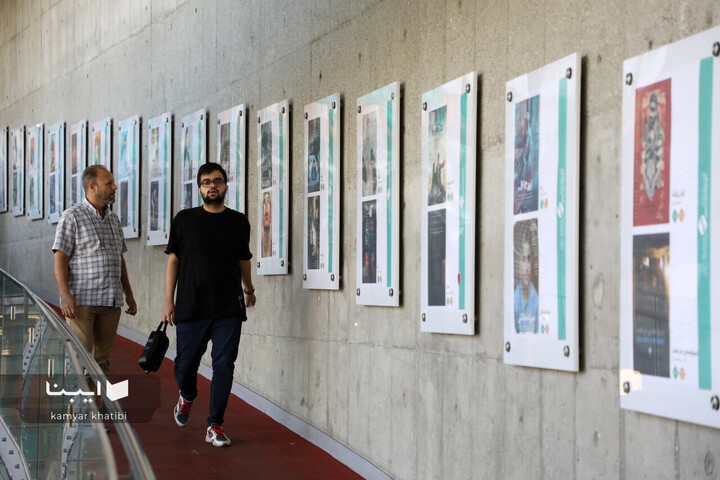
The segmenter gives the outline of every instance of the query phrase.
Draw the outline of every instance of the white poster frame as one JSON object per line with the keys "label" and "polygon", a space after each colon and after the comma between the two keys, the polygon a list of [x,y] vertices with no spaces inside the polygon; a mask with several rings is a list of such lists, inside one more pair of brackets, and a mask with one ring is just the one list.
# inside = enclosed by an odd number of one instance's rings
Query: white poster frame
{"label": "white poster frame", "polygon": [[139,115],[135,115],[119,122],[117,142],[118,146],[116,171],[114,173],[115,181],[117,188],[115,209],[123,229],[123,234],[126,239],[138,238],[140,234],[140,176],[141,168],[140,139],[141,123]]}
{"label": "white poster frame", "polygon": [[[147,167],[148,174],[146,184],[147,197],[146,224],[146,237],[148,246],[167,245],[172,220],[173,178],[173,152],[172,145],[173,119],[171,113],[165,113],[148,120],[148,144]],[[153,205],[154,191],[158,191],[156,205]],[[153,129],[157,129],[157,140],[154,139]],[[157,182],[157,186],[153,190],[153,182]],[[157,210],[153,216],[153,208]]]}
{"label": "white poster frame", "polygon": [[[85,196],[82,184],[82,174],[87,165],[87,150],[86,146],[87,120],[82,120],[70,125],[69,130],[69,139],[68,143],[70,147],[69,158],[70,166],[69,170],[70,190],[70,206],[81,203]],[[73,137],[75,134],[75,141],[73,144]],[[73,152],[77,152],[74,159]],[[75,189],[75,195],[73,195],[73,189]]]}
{"label": "white poster frame", "polygon": [[12,216],[20,216],[24,215],[25,173],[25,126],[21,126],[10,131],[10,160],[11,162],[10,173],[11,195],[10,197]]}
{"label": "white poster frame", "polygon": [[181,123],[181,148],[180,153],[181,195],[179,210],[201,206],[202,200],[199,193],[196,176],[200,165],[205,164],[207,160],[206,135],[207,129],[207,112],[204,108],[182,117]]}
{"label": "white poster frame", "polygon": [[[421,331],[428,332],[473,335],[475,331],[475,214],[476,188],[476,146],[477,74],[472,72],[422,94],[421,255],[421,297],[420,320]],[[437,286],[439,278],[443,280],[442,287],[430,292],[430,282]],[[432,139],[429,132],[431,125],[433,129]],[[435,254],[430,256],[431,248]]]}
{"label": "white poster frame", "polygon": [[89,145],[89,151],[88,166],[93,165],[103,165],[108,171],[112,171],[112,119],[108,117],[101,120],[91,123],[91,133]]}
{"label": "white poster frame", "polygon": [[[398,307],[400,302],[400,257],[399,253],[400,219],[399,201],[400,155],[400,91],[398,81],[357,98],[357,162],[356,283],[356,305]],[[374,239],[366,241],[367,234],[373,235]]]}
{"label": "white poster frame", "polygon": [[[574,53],[506,83],[505,130],[505,211],[504,299],[504,363],[508,364],[571,371],[579,371],[578,267],[579,203],[578,191],[579,179],[581,80],[581,56]],[[525,238],[530,258],[523,261],[522,243]],[[523,274],[527,275],[529,293],[523,293]],[[522,122],[524,135],[517,137]],[[529,315],[526,309],[532,309],[535,315]]]}
{"label": "white poster frame", "polygon": [[[288,254],[290,237],[289,230],[290,164],[289,137],[289,101],[286,99],[257,112],[257,136],[258,206],[257,251],[257,275],[280,275],[287,274],[289,270]],[[267,227],[264,227],[263,204],[264,195],[271,200],[268,209],[270,216]],[[263,238],[265,229],[266,247],[263,251]],[[265,147],[263,147],[263,128],[265,128]],[[262,153],[266,153],[264,163]]]}
{"label": "white poster frame", "polygon": [[27,135],[28,157],[28,165],[26,178],[27,182],[26,190],[28,199],[28,211],[27,213],[29,220],[35,220],[43,218],[44,212],[44,124],[40,123],[28,129]]}
{"label": "white poster frame", "polygon": [[[720,275],[720,253],[710,240],[720,238],[720,194],[711,185],[720,185],[720,84],[720,26],[708,30],[626,60],[623,69],[622,152],[622,196],[620,274],[620,360],[619,391],[621,408],[712,427],[720,429],[720,297],[717,280]],[[648,175],[655,166],[658,178],[667,178],[658,184],[655,175]],[[651,289],[644,288],[649,277],[653,281]],[[651,151],[663,153],[651,157]],[[663,150],[655,149],[659,141]]]}
{"label": "white poster frame", "polygon": [[[341,192],[339,175],[340,167],[340,123],[341,119],[340,96],[336,93],[305,106],[304,113],[304,164],[303,174],[304,182],[303,209],[304,213],[303,244],[303,288],[310,289],[338,290],[340,285],[340,275],[339,262],[340,256],[339,229],[341,213],[339,209]],[[314,129],[311,146],[310,127]],[[311,213],[310,204],[314,207]]]}
{"label": "white poster frame", "polygon": [[[246,191],[245,187],[246,181],[246,112],[247,108],[246,104],[242,104],[218,113],[217,120],[218,129],[217,134],[217,158],[216,163],[221,164],[226,171],[228,179],[227,183],[226,206],[234,210],[244,213],[246,212]],[[226,140],[222,138],[223,128],[227,124],[228,136]],[[227,159],[222,158],[227,150]],[[227,141],[227,145],[223,145],[223,141]]]}

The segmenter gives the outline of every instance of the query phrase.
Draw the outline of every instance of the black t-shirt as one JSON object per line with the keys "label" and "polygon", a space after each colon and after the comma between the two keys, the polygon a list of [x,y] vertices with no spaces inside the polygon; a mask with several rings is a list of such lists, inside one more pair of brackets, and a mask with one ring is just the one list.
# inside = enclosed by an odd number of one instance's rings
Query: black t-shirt
{"label": "black t-shirt", "polygon": [[250,225],[245,214],[226,208],[222,213],[209,213],[202,206],[180,211],[173,220],[168,243],[165,254],[175,253],[179,260],[179,266],[175,312],[175,322],[179,322],[235,316],[246,319],[239,261],[252,259],[252,254],[249,249]]}

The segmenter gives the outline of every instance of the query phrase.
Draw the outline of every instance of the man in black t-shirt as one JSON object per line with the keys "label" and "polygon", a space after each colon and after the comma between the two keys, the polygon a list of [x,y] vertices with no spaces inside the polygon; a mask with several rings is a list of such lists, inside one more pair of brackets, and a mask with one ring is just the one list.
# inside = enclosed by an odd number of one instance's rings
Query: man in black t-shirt
{"label": "man in black t-shirt", "polygon": [[[180,391],[180,397],[174,411],[175,421],[181,428],[188,423],[191,405],[197,396],[197,371],[210,339],[213,345],[211,354],[213,374],[211,383],[210,412],[205,440],[216,446],[230,445],[231,441],[225,434],[222,425],[233,381],[234,364],[237,358],[242,322],[246,320],[246,307],[254,306],[256,300],[251,276],[250,225],[245,215],[224,207],[227,177],[223,168],[217,163],[206,163],[199,168],[197,175],[199,191],[204,202],[203,206],[180,211],[174,218],[166,251],[168,258],[165,281],[165,298],[161,321],[177,326],[177,356],[175,360],[175,378]],[[176,285],[177,296],[174,302]]]}

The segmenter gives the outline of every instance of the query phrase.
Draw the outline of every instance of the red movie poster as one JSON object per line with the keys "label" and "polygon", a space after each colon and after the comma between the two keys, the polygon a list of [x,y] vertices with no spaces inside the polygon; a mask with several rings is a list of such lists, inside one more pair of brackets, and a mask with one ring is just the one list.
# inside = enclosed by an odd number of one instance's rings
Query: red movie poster
{"label": "red movie poster", "polygon": [[671,79],[667,79],[636,90],[635,121],[634,175],[633,194],[634,226],[668,223],[669,219],[670,183],[669,175],[670,165],[671,128]]}

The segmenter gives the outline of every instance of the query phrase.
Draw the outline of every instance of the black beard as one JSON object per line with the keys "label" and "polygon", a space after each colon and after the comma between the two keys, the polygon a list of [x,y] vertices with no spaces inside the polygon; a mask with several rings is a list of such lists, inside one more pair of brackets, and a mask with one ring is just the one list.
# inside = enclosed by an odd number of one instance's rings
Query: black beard
{"label": "black beard", "polygon": [[220,194],[218,191],[218,195],[214,198],[210,198],[209,195],[203,196],[202,197],[203,200],[206,205],[223,205],[224,203],[225,197],[225,193]]}

